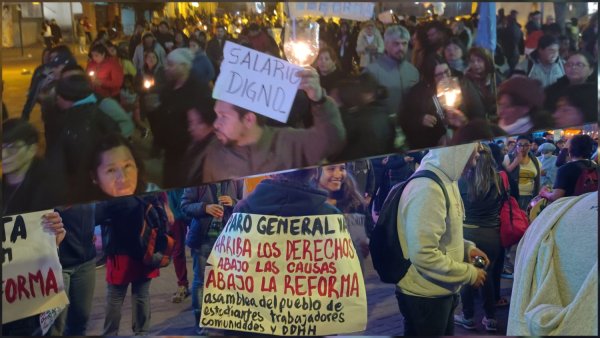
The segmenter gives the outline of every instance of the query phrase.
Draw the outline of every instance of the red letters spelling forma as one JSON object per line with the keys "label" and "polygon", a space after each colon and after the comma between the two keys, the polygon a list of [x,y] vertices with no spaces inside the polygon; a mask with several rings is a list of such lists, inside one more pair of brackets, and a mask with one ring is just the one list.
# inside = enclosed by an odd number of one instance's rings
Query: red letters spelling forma
{"label": "red letters spelling forma", "polygon": [[[15,278],[10,278],[3,281],[4,296],[9,304],[14,303],[17,299],[20,300],[24,297],[28,299],[42,296],[43,297],[48,297],[51,293],[58,294],[58,286],[53,269],[49,269],[45,277],[39,269],[35,274],[29,273],[28,276],[24,276],[20,275]],[[39,293],[35,292],[39,289]]]}

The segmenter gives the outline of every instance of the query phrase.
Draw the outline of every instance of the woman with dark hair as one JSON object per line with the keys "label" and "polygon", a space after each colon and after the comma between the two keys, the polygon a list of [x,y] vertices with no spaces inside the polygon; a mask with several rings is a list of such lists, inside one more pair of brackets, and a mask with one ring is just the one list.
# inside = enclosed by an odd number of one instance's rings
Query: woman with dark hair
{"label": "woman with dark hair", "polygon": [[182,173],[186,178],[187,186],[199,185],[202,181],[202,174],[201,170],[203,163],[205,149],[215,138],[213,124],[216,118],[214,110],[214,100],[210,97],[203,97],[194,102],[187,111],[188,131],[192,141],[185,154],[184,161],[187,163],[181,167],[186,168],[186,172]]}
{"label": "woman with dark hair", "polygon": [[[497,166],[490,148],[487,144],[479,144],[479,158],[475,166],[461,176],[458,183],[465,210],[465,219],[463,227],[463,235],[465,239],[474,242],[476,246],[486,253],[489,260],[486,267],[487,277],[481,289],[485,314],[482,323],[487,331],[492,332],[498,331],[495,313],[496,302],[495,297],[495,286],[500,284],[500,275],[493,272],[497,265],[497,261],[503,257],[503,250],[500,239],[500,220],[499,216],[502,203],[502,196],[504,189],[502,185],[502,180],[497,171]],[[474,297],[478,290],[470,286],[464,286],[461,290],[462,314],[455,316],[455,323],[469,330],[475,329],[474,314]]]}
{"label": "woman with dark hair", "polygon": [[595,73],[596,65],[592,56],[583,51],[579,51],[570,55],[565,64],[565,75],[559,79],[556,82],[545,89],[546,98],[544,104],[545,109],[550,112],[554,112],[559,98],[565,95],[568,88],[573,86],[587,84],[597,87],[597,77]]}
{"label": "woman with dark hair", "polygon": [[458,77],[462,76],[467,68],[467,64],[466,59],[467,52],[466,48],[461,40],[457,37],[453,37],[448,40],[444,46],[444,57],[446,61],[450,67],[452,72],[452,76]]}
{"label": "woman with dark hair", "polygon": [[[41,64],[37,66],[32,75],[26,102],[24,106],[20,117],[28,122],[30,114],[34,107],[38,97],[39,92],[45,82],[45,79],[51,74],[52,70],[48,65],[50,61],[50,48],[45,48],[42,52],[42,57]],[[3,108],[3,115],[5,110]]]}
{"label": "woman with dark hair", "polygon": [[135,77],[137,73],[137,70],[129,58],[126,44],[122,43],[118,46],[117,46],[110,42],[108,42],[106,46],[108,51],[109,55],[117,60],[122,67],[124,76],[129,75]]}
{"label": "woman with dark hair", "polygon": [[[101,224],[104,250],[107,256],[106,268],[107,298],[103,335],[118,335],[122,305],[130,283],[132,287],[132,327],[135,335],[148,335],[150,323],[150,297],[149,292],[151,279],[159,276],[159,269],[144,264],[139,254],[139,247],[134,239],[139,237],[143,225],[147,205],[151,203],[157,211],[164,203],[155,195],[140,197],[133,196],[150,190],[151,185],[145,183],[143,162],[138,158],[128,141],[118,134],[111,134],[100,140],[92,154],[90,173],[96,194],[102,199],[120,197],[125,197],[96,204],[96,224]],[[166,222],[166,214],[161,220]]]}
{"label": "woman with dark hair", "polygon": [[356,52],[356,41],[352,37],[349,23],[346,21],[341,21],[339,31],[337,38],[337,42],[336,46],[339,57],[341,64],[341,69],[344,73],[348,74],[352,73],[354,68],[353,64],[353,60],[357,58],[358,56]]}
{"label": "woman with dark hair", "polygon": [[339,61],[335,53],[332,48],[328,47],[321,47],[316,61],[316,68],[320,76],[321,87],[325,89],[329,93],[331,93],[331,90],[336,87],[337,82],[338,82],[343,78],[344,74],[341,70]]}
{"label": "woman with dark hair", "polygon": [[87,66],[86,71],[90,77],[94,92],[99,95],[105,97],[118,97],[123,81],[123,69],[116,58],[110,56],[106,47],[100,43],[92,47],[90,51],[90,61]]}
{"label": "woman with dark hair", "polygon": [[551,116],[542,109],[544,98],[544,94],[543,89],[539,81],[521,76],[514,76],[500,84],[498,91],[497,102],[498,125],[509,135],[531,132],[535,130],[554,128]]}
{"label": "woman with dark hair", "polygon": [[411,149],[417,149],[433,147],[448,143],[448,133],[449,129],[461,127],[466,121],[464,114],[460,110],[450,107],[443,107],[437,96],[437,85],[442,81],[447,81],[451,76],[451,72],[447,62],[439,57],[432,58],[434,59],[429,59],[421,70],[422,80],[411,88],[407,96],[412,99],[407,101],[403,110],[404,114],[399,115],[399,123],[406,136],[409,145]]}
{"label": "woman with dark hair", "polygon": [[461,81],[463,103],[462,101],[463,111],[469,120],[480,118],[488,120],[496,116],[496,95],[495,91],[497,78],[494,78],[495,69],[493,60],[491,55],[486,49],[478,47],[473,47],[468,52],[468,67],[465,72],[465,75]]}
{"label": "woman with dark hair", "polygon": [[154,50],[149,50],[144,53],[144,64],[141,72],[138,72],[135,83],[139,94],[140,116],[142,122],[147,116],[150,128],[154,133],[158,128],[158,116],[157,110],[160,106],[160,93],[165,85],[167,85],[166,77],[164,67],[159,62],[159,58]]}
{"label": "woman with dark hair", "polygon": [[[364,265],[363,261],[368,254],[368,240],[373,226],[371,217],[368,211],[367,204],[356,187],[356,183],[352,174],[347,172],[346,164],[341,164],[324,166],[317,169],[317,173],[313,181],[314,186],[328,192],[327,202],[341,211],[344,215],[355,247],[357,251],[361,267],[364,272]],[[361,231],[356,231],[359,226]]]}
{"label": "woman with dark hair", "polygon": [[570,87],[559,97],[555,111],[553,112],[553,116],[556,128],[566,128],[583,125],[589,123],[597,122],[598,118],[598,106],[595,99],[598,91],[596,84],[584,83],[586,84],[575,85]]}

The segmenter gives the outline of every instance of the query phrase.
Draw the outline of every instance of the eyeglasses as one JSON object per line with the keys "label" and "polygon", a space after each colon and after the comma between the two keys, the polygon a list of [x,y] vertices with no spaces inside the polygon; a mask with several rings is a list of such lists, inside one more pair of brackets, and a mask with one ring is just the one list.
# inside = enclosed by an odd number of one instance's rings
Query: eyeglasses
{"label": "eyeglasses", "polygon": [[443,72],[437,73],[434,74],[435,78],[449,77],[451,76],[451,71],[448,69]]}
{"label": "eyeglasses", "polygon": [[567,62],[566,64],[565,62],[565,67],[570,68],[586,68],[589,66],[586,64],[581,62],[573,63]]}
{"label": "eyeglasses", "polygon": [[518,143],[517,146],[519,147],[526,148],[532,146],[529,144]]}
{"label": "eyeglasses", "polygon": [[18,143],[2,144],[2,151],[5,152],[5,150],[8,154],[9,155],[13,155],[17,153],[24,147],[28,146],[28,145],[22,142],[16,142]]}

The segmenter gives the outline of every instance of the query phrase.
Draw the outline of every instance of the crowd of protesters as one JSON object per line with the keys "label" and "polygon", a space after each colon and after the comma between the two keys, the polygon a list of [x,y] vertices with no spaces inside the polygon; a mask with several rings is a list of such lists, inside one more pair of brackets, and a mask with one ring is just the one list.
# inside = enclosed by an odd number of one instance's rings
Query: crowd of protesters
{"label": "crowd of protesters", "polygon": [[[498,44],[495,55],[476,45],[475,16],[458,22],[439,17],[397,19],[387,26],[378,21],[359,22],[342,20],[339,24],[321,19],[320,50],[313,69],[301,73],[303,83],[294,102],[287,126],[296,129],[283,129],[280,123],[226,102],[203,99],[211,96],[211,88],[218,76],[225,41],[231,40],[276,57],[285,57],[281,47],[271,35],[273,22],[262,18],[199,18],[210,24],[210,29],[182,19],[149,24],[140,21],[129,39],[111,42],[111,29],[100,31],[89,47],[89,62],[79,67],[71,51],[63,44],[44,50],[42,63],[34,73],[22,117],[27,120],[35,104],[40,103],[46,141],[46,158],[54,166],[65,165],[66,182],[85,174],[85,161],[65,145],[64,133],[74,140],[74,128],[91,128],[83,144],[92,144],[112,120],[122,135],[131,140],[152,136],[153,148],[151,154],[162,159],[160,187],[169,188],[333,161],[341,161],[397,151],[463,143],[472,140],[582,124],[595,120],[597,107],[587,97],[596,92],[595,57],[586,52],[590,47],[597,56],[596,45],[587,43],[591,33],[582,34],[582,41],[570,41],[566,61],[559,52],[560,30],[553,24],[537,28],[534,14],[525,39],[516,21],[518,13],[513,11],[509,16],[498,14]],[[202,111],[201,120],[217,137],[199,147],[189,134],[189,110]],[[447,103],[439,89],[454,79],[462,92],[456,104]],[[196,164],[192,171],[181,165],[190,155]],[[536,46],[527,55],[518,47],[525,43]],[[76,200],[88,197],[70,191],[64,193]],[[78,24],[87,39],[85,17]],[[289,145],[298,148],[297,156],[290,156]],[[288,143],[271,141],[283,137]],[[231,22],[239,24],[232,31]],[[104,114],[90,114],[95,109]],[[95,119],[108,120],[96,124]],[[517,55],[522,62],[513,62]]]}
{"label": "crowd of protesters", "polygon": [[[557,200],[586,193],[578,190],[578,181],[583,172],[597,167],[597,141],[585,134],[559,139],[546,132],[543,137],[533,139],[531,134],[485,142],[478,146],[477,155],[464,170],[450,164],[450,159],[465,153],[459,146],[434,150],[437,155],[427,155],[429,151],[420,151],[326,166],[305,171],[306,181],[267,180],[260,184],[250,196],[244,196],[243,180],[224,182],[175,190],[164,193],[147,193],[159,188],[144,179],[144,165],[126,138],[115,134],[104,135],[91,151],[92,164],[85,188],[93,192],[95,198],[140,195],[142,199],[128,198],[92,204],[56,208],[68,234],[61,245],[60,258],[71,304],[61,315],[52,329],[53,334],[84,334],[91,310],[91,296],[94,292],[94,226],[101,223],[104,251],[107,257],[107,298],[104,334],[118,334],[122,301],[131,282],[134,305],[133,329],[136,334],[147,334],[150,327],[151,298],[148,291],[151,279],[159,277],[159,269],[148,267],[141,262],[128,242],[132,236],[138,236],[143,220],[137,210],[145,205],[143,201],[155,201],[166,211],[170,231],[180,249],[173,259],[177,277],[176,291],[171,301],[178,303],[191,296],[195,319],[189,322],[201,335],[208,332],[198,327],[201,315],[203,277],[207,259],[213,244],[233,211],[244,212],[248,207],[261,212],[265,209],[281,210],[271,198],[278,188],[285,195],[312,192],[332,209],[364,226],[364,235],[351,234],[361,262],[369,256],[368,240],[384,200],[392,186],[407,179],[420,168],[454,168],[453,176],[464,205],[465,219],[462,223],[464,238],[474,243],[487,257],[486,273],[469,281],[475,288],[466,285],[462,287],[462,313],[457,314],[452,322],[471,330],[477,326],[474,320],[474,294],[481,286],[485,316],[482,324],[485,330],[494,332],[498,330],[495,308],[509,305],[510,297],[500,295],[500,278],[512,278],[512,257],[507,257],[499,239],[499,212],[504,191],[515,197],[522,209],[530,213],[532,200],[537,196],[547,199],[547,209]],[[43,179],[39,162],[36,158],[38,132],[28,123],[19,119],[10,119],[4,123],[5,165],[3,195],[9,197],[3,208],[10,214],[13,201],[30,198],[27,192],[44,187],[49,191],[56,182]],[[405,318],[412,318],[413,300],[399,294],[400,310]],[[190,248],[193,260],[193,280],[188,280],[184,245]],[[407,332],[422,333],[439,326],[420,326],[415,322],[406,324]],[[408,215],[413,211],[406,210],[405,226],[419,226]],[[433,198],[421,191],[410,194],[427,198],[430,211]],[[193,138],[202,143],[202,131],[195,129]],[[509,187],[501,187],[501,175],[508,176]],[[200,110],[188,115],[191,121],[201,115]],[[399,283],[401,289],[409,286]]]}
{"label": "crowd of protesters", "polygon": [[[144,200],[130,198],[96,204],[95,208],[75,207],[58,208],[67,232],[82,235],[77,239],[68,236],[60,245],[71,248],[60,252],[64,278],[90,280],[92,273],[92,225],[102,224],[107,260],[107,299],[103,335],[118,335],[122,301],[132,283],[134,334],[148,334],[150,326],[150,284],[160,270],[143,265],[128,245],[128,239],[139,234],[143,219],[130,217],[148,202],[165,211],[169,224],[182,223],[176,229],[179,248],[175,263],[178,279],[174,303],[191,295],[195,317],[189,324],[199,329],[204,269],[213,242],[232,211],[271,214],[279,210],[275,204],[280,195],[308,198],[318,202],[312,211],[305,205],[293,205],[292,214],[344,213],[346,217],[362,217],[367,238],[390,188],[410,177],[421,165],[448,177],[444,183],[455,191],[451,204],[464,207],[464,221],[454,214],[440,233],[462,234],[476,246],[468,246],[468,258],[483,254],[487,259],[487,270],[454,266],[451,277],[421,276],[416,267],[398,287],[397,297],[408,334],[452,335],[454,322],[468,329],[475,329],[472,286],[483,288],[485,330],[498,330],[494,307],[509,305],[499,292],[500,277],[512,274],[511,258],[498,240],[501,171],[508,177],[510,193],[526,211],[537,196],[546,200],[550,210],[554,201],[581,193],[576,187],[580,176],[597,161],[597,141],[584,134],[564,140],[533,140],[532,131],[579,126],[597,119],[596,93],[597,33],[586,28],[579,42],[566,32],[567,52],[561,53],[561,30],[552,24],[541,26],[538,13],[532,13],[524,35],[513,11],[509,16],[498,13],[499,42],[495,54],[475,45],[473,19],[452,23],[441,18],[399,20],[386,27],[379,21],[333,23],[322,20],[321,47],[315,66],[299,73],[300,86],[287,127],[229,102],[211,99],[211,89],[218,75],[225,41],[231,40],[276,57],[285,57],[281,47],[258,21],[232,29],[224,22],[211,26],[210,32],[180,20],[149,25],[139,22],[130,40],[115,44],[110,33],[101,31],[89,47],[89,61],[83,68],[66,46],[47,44],[41,66],[34,72],[22,118],[3,121],[3,214],[40,210],[79,202],[142,194],[163,188],[190,187],[168,197],[166,193],[148,194]],[[73,300],[53,329],[53,334],[85,335],[94,283],[66,290]],[[239,182],[226,180],[249,175],[391,153],[395,155],[320,168],[261,182],[253,194],[243,199]],[[163,157],[162,182],[147,182],[143,160],[138,155],[136,140],[152,135],[153,154]],[[405,199],[399,207],[406,212],[398,224],[417,247],[430,239],[413,237],[421,210],[410,210],[411,202]],[[462,94],[458,105],[442,103],[437,90],[455,76]],[[41,105],[46,150],[39,156],[39,132],[27,121],[35,103]],[[503,144],[494,142],[433,150],[427,156],[421,149],[517,134],[522,135]],[[436,307],[435,315],[447,318],[425,324],[417,315],[419,302]],[[415,180],[413,198],[424,208],[430,202],[429,187]],[[181,246],[184,239],[193,256],[193,280],[189,288]],[[463,300],[463,313],[451,318],[461,285]],[[368,255],[365,242],[355,241],[363,259]],[[435,284],[450,283],[450,294]],[[81,31],[88,40],[85,22],[82,18]],[[432,296],[445,298],[438,303],[429,302]],[[453,238],[451,245],[460,246],[461,238]],[[77,220],[87,219],[82,231]],[[462,261],[462,253],[450,259]]]}

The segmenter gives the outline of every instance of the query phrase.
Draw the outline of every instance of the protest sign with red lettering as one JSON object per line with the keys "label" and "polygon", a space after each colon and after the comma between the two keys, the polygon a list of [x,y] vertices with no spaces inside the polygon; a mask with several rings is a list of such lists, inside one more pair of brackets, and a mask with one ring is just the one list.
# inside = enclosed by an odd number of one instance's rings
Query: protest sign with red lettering
{"label": "protest sign with red lettering", "polygon": [[295,75],[302,68],[276,57],[271,56],[226,40],[223,53],[224,57],[220,70],[220,74],[215,83],[213,91],[213,98],[230,103],[284,123],[287,122],[298,88],[301,79]]}
{"label": "protest sign with red lettering", "polygon": [[6,323],[38,314],[56,308],[64,308],[68,303],[68,299],[64,291],[64,285],[62,275],[62,268],[60,264],[57,249],[55,235],[44,230],[41,224],[42,215],[52,210],[25,214],[1,217],[3,225],[0,231],[2,242],[2,302],[3,306],[2,315],[2,322]]}
{"label": "protest sign with red lettering", "polygon": [[356,250],[353,245],[343,215],[284,217],[235,213],[229,220],[213,246],[205,273],[203,300],[200,326],[205,327],[277,335],[293,335],[310,336],[337,334],[364,331],[367,321],[367,309],[365,285]]}

